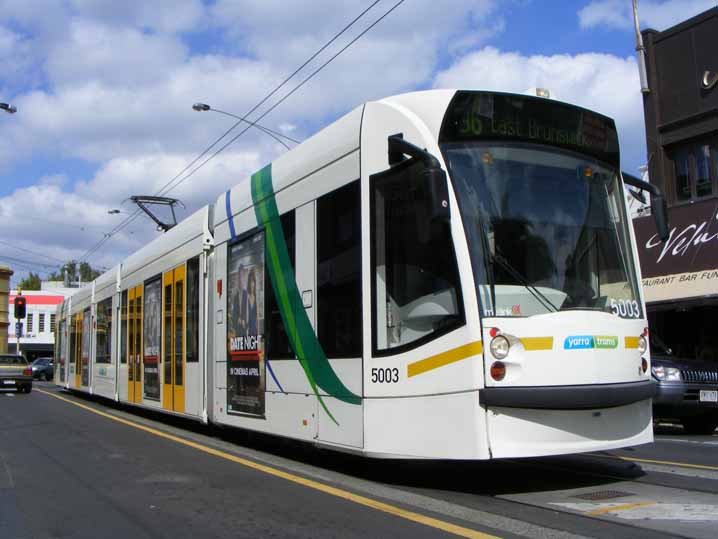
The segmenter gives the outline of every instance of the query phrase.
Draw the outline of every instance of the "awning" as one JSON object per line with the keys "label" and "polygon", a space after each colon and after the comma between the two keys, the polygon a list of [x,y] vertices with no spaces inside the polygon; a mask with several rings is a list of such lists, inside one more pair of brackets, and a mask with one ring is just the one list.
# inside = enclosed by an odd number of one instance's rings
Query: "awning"
{"label": "awning", "polygon": [[663,244],[657,239],[653,217],[649,216],[638,218],[633,221],[637,242],[646,302],[661,302],[714,295],[718,295],[718,205],[715,199],[674,207],[669,210],[670,238]]}
{"label": "awning", "polygon": [[669,275],[643,278],[643,286],[646,302],[659,302],[708,296],[718,294],[718,269],[710,270]]}

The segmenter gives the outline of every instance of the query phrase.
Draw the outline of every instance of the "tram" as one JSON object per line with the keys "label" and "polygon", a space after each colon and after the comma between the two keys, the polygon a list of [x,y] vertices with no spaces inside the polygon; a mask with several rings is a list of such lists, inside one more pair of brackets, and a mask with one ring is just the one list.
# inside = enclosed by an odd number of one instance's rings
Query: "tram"
{"label": "tram", "polygon": [[667,236],[663,196],[650,184],[621,176],[618,140],[614,121],[595,112],[544,98],[495,92],[436,90],[400,95],[362,105],[237,185],[70,297],[57,308],[56,383],[64,388],[198,420],[307,441],[319,446],[381,458],[483,459],[561,454],[610,449],[652,442],[651,384],[645,309],[634,235],[627,210],[625,183],[651,192],[658,235]]}

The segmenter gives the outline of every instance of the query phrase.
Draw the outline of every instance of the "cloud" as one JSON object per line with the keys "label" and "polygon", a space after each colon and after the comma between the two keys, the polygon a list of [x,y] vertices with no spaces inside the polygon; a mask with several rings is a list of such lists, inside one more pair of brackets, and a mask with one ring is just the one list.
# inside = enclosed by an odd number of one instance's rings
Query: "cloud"
{"label": "cloud", "polygon": [[[358,81],[360,90],[367,91],[382,83],[382,78],[402,79],[401,88],[425,82],[429,79],[441,51],[486,39],[502,30],[501,19],[492,16],[500,4],[495,0],[453,0],[448,10],[445,3],[428,0],[412,0],[401,5],[377,25],[339,59],[333,69],[333,79],[340,87],[346,80],[348,88],[355,88]],[[315,0],[311,2],[285,2],[281,0],[218,0],[212,9],[213,23],[224,31],[227,43],[235,44],[235,49],[249,54],[256,59],[269,62],[287,73],[303,62],[341,29],[348,25],[370,2],[359,3],[354,0]],[[372,8],[333,44],[331,48],[304,70],[306,74],[364,30],[395,4],[395,0],[384,0]],[[351,73],[361,71],[361,81],[351,79]],[[347,98],[354,99],[357,95],[350,91]],[[400,71],[394,78],[392,71]]]}
{"label": "cloud", "polygon": [[[201,0],[123,0],[42,0],[41,6],[36,2],[29,2],[25,0],[0,0],[0,10],[6,19],[10,19],[45,36],[62,34],[66,22],[75,19],[100,21],[118,26],[133,26],[153,32],[170,33],[192,30],[203,26],[206,9]],[[57,32],[50,32],[53,27]]]}
{"label": "cloud", "polygon": [[494,90],[522,93],[531,87],[541,87],[550,89],[553,98],[588,108],[614,118],[618,128],[622,151],[622,166],[626,171],[635,172],[637,167],[645,161],[645,140],[642,102],[635,58],[620,58],[612,55],[592,53],[572,55],[527,56],[512,52],[504,52],[492,47],[486,47],[461,58],[445,70],[438,73],[434,83],[435,87]]}
{"label": "cloud", "polygon": [[[17,97],[14,102],[23,112],[4,125],[6,144],[0,145],[0,161],[6,164],[31,155],[40,155],[44,152],[55,153],[100,164],[115,157],[145,154],[149,147],[158,152],[199,152],[235,122],[231,119],[211,112],[197,113],[190,106],[197,101],[205,101],[222,109],[242,113],[254,103],[277,81],[269,66],[252,61],[215,56],[192,57],[186,61],[167,61],[161,78],[154,81],[152,76],[142,84],[115,84],[98,76],[92,80],[80,81],[56,87],[52,90],[37,90]],[[237,144],[244,147],[248,144],[264,146],[272,140],[256,130],[250,130]],[[299,111],[282,116],[283,120],[295,123],[300,116]],[[273,129],[273,122],[264,124]]]}
{"label": "cloud", "polygon": [[139,84],[147,86],[167,76],[165,71],[168,66],[175,66],[183,61],[187,53],[186,49],[179,40],[171,36],[143,32],[137,28],[123,27],[117,28],[106,24],[80,19],[76,19],[71,22],[62,47],[53,48],[49,55],[46,66],[49,79],[55,86],[76,85],[88,81],[100,81],[104,84],[126,87],[135,87]]}
{"label": "cloud", "polygon": [[201,0],[121,0],[72,0],[72,4],[78,15],[106,22],[111,21],[116,24],[126,26],[134,26],[162,33],[174,33],[192,30],[202,26],[206,10]]}
{"label": "cloud", "polygon": [[14,93],[29,84],[33,84],[33,65],[36,60],[30,40],[22,34],[6,27],[0,26],[0,67],[0,88],[3,94]]}
{"label": "cloud", "polygon": [[[133,194],[154,194],[235,121],[214,112],[195,113],[190,104],[200,101],[241,116],[369,3],[352,0],[318,0],[310,2],[288,2],[276,0],[159,0],[153,3],[140,0],[44,0],[42,10],[26,0],[0,0],[0,12],[8,15],[0,26],[0,58],[22,58],[13,77],[23,82],[13,85],[7,70],[0,75],[0,88],[22,112],[3,124],[3,143],[0,147],[0,166],[11,180],[0,186],[0,208],[6,237],[33,238],[24,244],[62,260],[81,255],[123,218],[106,213],[111,208],[133,211],[123,200]],[[261,123],[300,140],[365,101],[431,85],[436,68],[504,30],[496,0],[454,0],[450,8],[433,0],[406,2]],[[188,207],[184,217],[286,150],[265,133],[251,128],[244,136],[169,195],[179,197]],[[90,260],[107,267],[155,235],[153,224],[137,220]],[[368,16],[284,89],[289,90],[396,2],[382,0]],[[77,175],[66,162],[82,164]]]}
{"label": "cloud", "polygon": [[[2,254],[34,265],[22,267],[47,274],[62,261],[79,258],[136,209],[127,199],[132,195],[154,194],[171,177],[195,156],[184,154],[164,155],[151,154],[132,158],[118,158],[105,163],[91,180],[68,186],[63,176],[45,177],[35,185],[15,190],[5,197],[0,197],[0,217],[3,223],[3,238],[23,238],[18,244],[36,255],[3,245]],[[177,212],[179,221],[204,205],[214,202],[218,194],[242,181],[263,164],[261,155],[255,152],[240,152],[234,151],[210,162],[168,195],[181,199],[187,209],[178,208]],[[159,234],[154,223],[142,215],[108,241],[106,247],[91,258],[93,266],[111,267],[120,258],[139,248]],[[122,213],[115,215],[107,214],[109,209],[119,209]]]}
{"label": "cloud", "polygon": [[[663,30],[718,5],[715,0],[644,0],[639,3],[639,14],[642,27],[647,27]],[[593,0],[578,12],[579,21],[582,28],[591,28],[603,26],[613,29],[625,30],[633,28],[632,3],[627,0]]]}

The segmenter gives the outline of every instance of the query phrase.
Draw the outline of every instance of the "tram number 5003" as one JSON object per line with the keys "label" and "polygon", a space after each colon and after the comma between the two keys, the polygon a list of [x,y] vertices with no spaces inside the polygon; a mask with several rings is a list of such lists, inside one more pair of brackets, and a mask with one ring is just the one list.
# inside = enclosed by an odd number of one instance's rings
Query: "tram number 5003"
{"label": "tram number 5003", "polygon": [[622,318],[639,318],[641,314],[639,303],[634,300],[629,300],[619,299],[621,300],[610,299],[610,307],[613,313]]}
{"label": "tram number 5003", "polygon": [[399,368],[371,368],[371,379],[372,383],[395,383],[399,382]]}

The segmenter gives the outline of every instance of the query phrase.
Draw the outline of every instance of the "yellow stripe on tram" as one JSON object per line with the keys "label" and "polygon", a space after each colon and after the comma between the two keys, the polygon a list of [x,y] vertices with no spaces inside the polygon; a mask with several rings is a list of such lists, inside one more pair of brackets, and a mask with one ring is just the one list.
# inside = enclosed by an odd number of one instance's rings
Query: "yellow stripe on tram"
{"label": "yellow stripe on tram", "polygon": [[408,377],[412,377],[459,361],[473,356],[482,354],[483,349],[481,341],[476,341],[441,353],[407,365]]}
{"label": "yellow stripe on tram", "polygon": [[357,494],[265,465],[189,440],[125,419],[113,415],[50,392],[39,390],[39,392],[76,406],[88,411],[117,422],[197,450],[288,481],[392,515],[458,536],[470,539],[499,539],[496,536],[450,523]]}
{"label": "yellow stripe on tram", "polygon": [[629,336],[625,337],[625,348],[628,349],[637,349],[639,344],[639,337],[632,336]]}
{"label": "yellow stripe on tram", "polygon": [[551,350],[553,347],[553,337],[525,337],[520,339],[526,351],[532,351]]}

